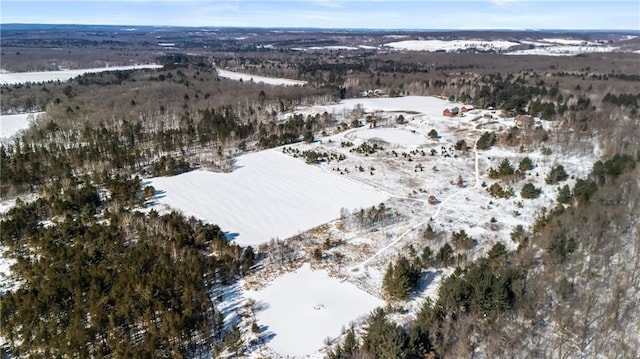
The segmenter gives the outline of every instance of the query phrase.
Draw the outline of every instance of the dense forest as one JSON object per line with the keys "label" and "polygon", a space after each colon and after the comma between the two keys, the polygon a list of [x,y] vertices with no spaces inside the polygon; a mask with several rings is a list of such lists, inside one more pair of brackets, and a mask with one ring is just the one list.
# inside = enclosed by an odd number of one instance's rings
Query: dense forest
{"label": "dense forest", "polygon": [[83,357],[127,357],[148,358],[189,356],[222,340],[225,334],[221,315],[210,298],[209,288],[216,284],[229,284],[249,271],[256,258],[251,247],[244,248],[229,243],[224,233],[218,226],[202,223],[174,212],[160,216],[153,210],[147,213],[127,210],[130,206],[140,206],[149,187],[141,188],[140,179],[109,178],[101,191],[87,179],[68,178],[51,183],[60,187],[49,189],[30,204],[20,201],[3,217],[1,243],[17,261],[13,268],[14,274],[20,279],[18,288],[2,295],[1,332],[8,339],[14,355],[45,358],[74,356]]}

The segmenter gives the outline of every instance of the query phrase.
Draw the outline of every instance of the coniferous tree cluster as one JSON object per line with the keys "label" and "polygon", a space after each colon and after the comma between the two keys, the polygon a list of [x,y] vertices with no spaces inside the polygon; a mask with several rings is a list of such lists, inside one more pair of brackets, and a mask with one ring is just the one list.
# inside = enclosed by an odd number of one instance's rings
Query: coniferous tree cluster
{"label": "coniferous tree cluster", "polygon": [[[2,245],[8,248],[7,255],[17,260],[11,271],[21,280],[18,288],[3,294],[0,327],[13,355],[36,357],[183,357],[222,338],[222,327],[211,325],[220,314],[212,302],[208,288],[215,283],[230,283],[250,269],[256,259],[253,250],[230,244],[219,227],[182,216],[174,212],[161,216],[154,212],[147,214],[106,209],[132,200],[140,190],[140,180],[116,176],[108,180],[106,186],[111,195],[102,200],[96,187],[88,181],[54,182],[60,189],[29,203],[17,201],[16,206],[3,215],[0,238]],[[105,220],[95,220],[99,212]],[[44,225],[45,221],[53,221],[53,225]]]}
{"label": "coniferous tree cluster", "polygon": [[479,139],[477,140],[476,145],[477,149],[483,150],[487,150],[488,149],[496,143],[497,137],[495,133],[491,132],[483,132],[483,133]]}
{"label": "coniferous tree cluster", "polygon": [[550,184],[556,184],[559,182],[566,180],[569,176],[562,165],[557,165],[553,167],[548,175],[545,179],[545,183]]}
{"label": "coniferous tree cluster", "polygon": [[383,289],[387,296],[392,300],[402,300],[406,299],[416,286],[420,277],[420,268],[402,255],[395,263],[390,263],[383,279]]}

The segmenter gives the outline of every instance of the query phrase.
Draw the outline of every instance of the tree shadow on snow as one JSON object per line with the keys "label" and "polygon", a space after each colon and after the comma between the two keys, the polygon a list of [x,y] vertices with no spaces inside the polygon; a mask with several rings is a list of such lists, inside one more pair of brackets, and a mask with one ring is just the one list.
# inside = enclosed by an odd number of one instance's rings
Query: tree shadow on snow
{"label": "tree shadow on snow", "polygon": [[210,297],[215,304],[217,309],[223,314],[224,320],[227,325],[232,325],[240,322],[240,313],[244,300],[241,294],[241,289],[238,283],[235,283],[230,285],[218,285],[211,289],[210,290]]}
{"label": "tree shadow on snow", "polygon": [[276,337],[277,334],[273,332],[269,331],[269,327],[266,325],[260,325],[260,334],[259,341],[264,345],[268,344],[271,340]]}
{"label": "tree shadow on snow", "polygon": [[415,290],[414,291],[411,296],[411,300],[415,299],[420,296],[420,294],[426,290],[438,276],[438,272],[434,271],[427,271],[422,273],[419,280]]}
{"label": "tree shadow on snow", "polygon": [[166,197],[166,191],[164,190],[156,190],[155,189],[153,198],[154,200],[159,199]]}
{"label": "tree shadow on snow", "polygon": [[239,233],[235,232],[230,232],[226,231],[228,232],[224,232],[224,234],[226,238],[228,241],[232,241],[236,239],[239,235]]}
{"label": "tree shadow on snow", "polygon": [[268,302],[262,301],[256,301],[254,306],[254,310],[257,312],[260,312],[265,310],[269,308],[270,306]]}

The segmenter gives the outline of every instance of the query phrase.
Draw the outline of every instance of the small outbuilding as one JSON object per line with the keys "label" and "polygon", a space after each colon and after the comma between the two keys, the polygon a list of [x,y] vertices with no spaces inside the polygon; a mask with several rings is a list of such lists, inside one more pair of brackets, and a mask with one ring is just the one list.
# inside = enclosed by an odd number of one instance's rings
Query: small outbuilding
{"label": "small outbuilding", "polygon": [[443,111],[443,116],[448,117],[455,117],[459,116],[460,112],[460,109],[457,107],[450,108],[452,109],[447,108],[444,110]]}

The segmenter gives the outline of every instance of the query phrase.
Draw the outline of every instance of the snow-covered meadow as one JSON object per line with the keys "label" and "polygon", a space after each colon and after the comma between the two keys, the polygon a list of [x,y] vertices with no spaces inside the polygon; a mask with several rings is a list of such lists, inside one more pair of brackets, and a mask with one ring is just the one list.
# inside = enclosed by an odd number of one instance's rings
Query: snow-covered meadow
{"label": "snow-covered meadow", "polygon": [[573,44],[570,40],[567,44],[536,43],[532,43],[535,47],[528,49],[516,50],[505,53],[508,55],[533,55],[556,56],[574,56],[580,54],[614,52],[619,48],[612,46],[606,46],[596,43]]}
{"label": "snow-covered meadow", "polygon": [[324,172],[319,168],[307,165],[302,161],[293,158],[276,149],[272,149],[242,156],[235,161],[235,171],[228,173],[216,173],[205,171],[194,171],[177,176],[153,178],[149,182],[160,193],[157,202],[218,225],[241,245],[255,245],[267,242],[272,238],[284,239],[339,217],[341,208],[353,209],[358,207],[376,205],[385,200],[387,195],[364,185]]}
{"label": "snow-covered meadow", "polygon": [[393,144],[402,145],[407,147],[424,145],[428,142],[427,138],[423,135],[407,129],[387,128],[376,128],[372,129],[364,129],[353,133],[353,137],[369,140],[379,139],[379,140]]}
{"label": "snow-covered meadow", "polygon": [[263,83],[268,85],[291,86],[301,86],[306,84],[308,82],[304,81],[281,78],[268,77],[231,71],[217,68],[216,70],[220,78],[224,78],[232,80],[248,82],[249,81],[257,83]]}
{"label": "snow-covered meadow", "polygon": [[402,40],[404,41],[391,42],[384,44],[384,46],[402,50],[427,51],[453,51],[474,48],[486,51],[489,50],[504,51],[511,47],[519,45],[518,43],[510,41],[502,40],[489,41],[485,40]]}
{"label": "snow-covered meadow", "polygon": [[97,68],[78,69],[68,70],[53,71],[31,72],[26,72],[14,73],[6,72],[0,73],[0,85],[11,85],[25,83],[35,83],[53,81],[67,81],[75,77],[88,73],[95,73],[107,71],[119,71],[141,69],[154,69],[161,68],[161,65],[151,64],[145,64],[141,65],[119,66]]}
{"label": "snow-covered meadow", "polygon": [[[407,40],[385,43],[383,47],[397,50],[426,51],[433,52],[437,51],[452,52],[460,51],[470,49],[475,49],[483,51],[495,51],[510,55],[536,55],[559,56],[573,56],[578,54],[604,52],[610,52],[619,51],[618,47],[604,44],[600,42],[588,41],[578,39],[562,38],[544,38],[533,41],[533,40],[512,41],[504,40],[437,40]],[[522,45],[528,45],[531,47],[527,49],[517,48]]]}
{"label": "snow-covered meadow", "polygon": [[267,286],[257,291],[245,291],[245,297],[254,299],[259,307],[265,304],[264,308],[256,312],[257,321],[267,327],[267,333],[275,334],[267,343],[267,347],[283,356],[301,357],[314,354],[324,347],[324,341],[326,337],[334,338],[341,334],[341,328],[367,314],[377,307],[384,305],[384,301],[361,290],[351,283],[331,278],[325,270],[313,270],[307,263],[294,272],[287,273],[277,278]]}
{"label": "snow-covered meadow", "polygon": [[27,113],[7,115],[0,115],[0,141],[8,139],[25,129],[28,128],[32,121],[33,121],[40,115],[44,114],[44,112],[37,112],[33,113]]}
{"label": "snow-covered meadow", "polygon": [[451,102],[441,98],[422,96],[407,96],[390,98],[383,97],[375,98],[356,98],[343,100],[336,104],[300,108],[296,113],[307,115],[321,114],[326,111],[339,117],[346,116],[348,112],[356,109],[360,109],[367,113],[379,113],[403,114],[403,116],[425,116],[437,118],[441,118],[444,108],[461,107],[465,104],[458,102]]}

